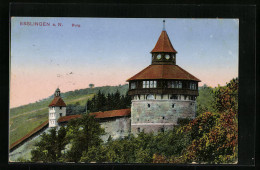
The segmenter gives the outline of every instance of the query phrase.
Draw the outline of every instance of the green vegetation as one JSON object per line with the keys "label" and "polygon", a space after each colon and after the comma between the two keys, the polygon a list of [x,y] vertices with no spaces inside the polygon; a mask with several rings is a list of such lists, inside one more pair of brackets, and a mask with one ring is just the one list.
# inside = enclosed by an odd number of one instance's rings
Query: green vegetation
{"label": "green vegetation", "polygon": [[[21,138],[48,119],[48,106],[51,101],[52,101],[53,97],[53,95],[45,99],[26,105],[10,109],[10,115],[9,113],[10,118],[9,122],[10,132],[10,141],[9,139],[10,144],[14,143],[16,141]],[[108,86],[92,88],[92,89],[88,88],[79,90],[71,91],[64,93],[61,94],[61,96],[67,105],[76,105],[80,107],[85,108],[86,102],[90,99],[96,94],[100,91],[105,94],[111,93],[115,93],[117,90],[122,94],[126,94],[126,93],[128,89],[128,85],[121,85],[119,86]]]}
{"label": "green vegetation", "polygon": [[213,88],[209,87],[205,84],[201,87],[199,87],[199,95],[196,100],[197,106],[197,116],[199,116],[201,114],[205,112],[215,112],[216,110],[214,108],[213,104],[215,99],[214,97]]}
{"label": "green vegetation", "polygon": [[[226,86],[214,88],[206,87],[202,93],[205,93],[200,99],[200,107],[207,111],[200,114],[193,120],[183,119],[177,120],[180,124],[174,127],[172,131],[157,133],[159,134],[147,134],[143,132],[139,133],[136,138],[131,134],[125,138],[113,140],[110,138],[106,143],[102,143],[100,136],[104,133],[104,129],[100,128],[100,124],[92,117],[85,113],[83,118],[71,120],[67,127],[62,129],[66,131],[66,135],[63,139],[69,147],[64,153],[59,150],[52,150],[59,147],[48,145],[42,152],[34,151],[40,154],[36,157],[34,156],[32,160],[37,161],[51,162],[55,161],[68,162],[102,162],[125,163],[190,163],[194,162],[199,163],[234,163],[237,161],[238,143],[238,123],[237,119],[238,93],[238,79],[233,79]],[[43,154],[54,153],[60,157],[50,160],[51,155],[45,159]],[[210,103],[204,97],[210,96]],[[49,138],[43,136],[43,141]],[[61,149],[66,148],[63,144]],[[212,110],[211,113],[207,110]],[[206,90],[209,94],[207,96]]]}
{"label": "green vegetation", "polygon": [[[80,159],[83,153],[88,153],[91,148],[99,148],[102,142],[100,136],[104,134],[104,129],[101,128],[99,123],[93,118],[95,117],[85,114],[80,118],[75,120],[71,120],[66,128],[62,127],[57,131],[55,127],[51,129],[48,134],[43,133],[42,140],[35,144],[36,148],[37,149],[31,150],[32,156],[31,160],[34,162],[40,161],[45,162],[76,162],[80,161]],[[68,150],[64,147],[68,144],[70,144],[70,149]]]}
{"label": "green vegetation", "polygon": [[109,93],[106,95],[100,91],[99,91],[97,95],[87,102],[87,108],[89,112],[105,111],[112,110],[122,109],[129,108],[131,105],[131,96],[125,95],[121,95],[117,89],[116,93]]}
{"label": "green vegetation", "polygon": [[31,161],[44,160],[44,162],[56,162],[61,156],[61,151],[65,149],[66,141],[65,142],[66,131],[64,127],[61,127],[57,132],[56,128],[52,128],[49,132],[51,132],[49,134],[43,133],[42,136],[42,140],[38,142],[35,144],[36,148],[36,149],[31,151],[32,157]]}

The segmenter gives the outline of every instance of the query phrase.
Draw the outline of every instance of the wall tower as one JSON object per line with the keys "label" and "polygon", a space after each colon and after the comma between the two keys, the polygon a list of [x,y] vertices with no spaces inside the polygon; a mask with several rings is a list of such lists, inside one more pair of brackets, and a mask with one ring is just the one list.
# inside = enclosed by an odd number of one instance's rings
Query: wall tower
{"label": "wall tower", "polygon": [[65,116],[66,116],[66,105],[62,98],[61,98],[60,94],[60,90],[61,89],[57,88],[54,94],[54,98],[50,104],[49,105],[49,127],[54,127],[58,126],[58,122],[57,122],[60,117]]}

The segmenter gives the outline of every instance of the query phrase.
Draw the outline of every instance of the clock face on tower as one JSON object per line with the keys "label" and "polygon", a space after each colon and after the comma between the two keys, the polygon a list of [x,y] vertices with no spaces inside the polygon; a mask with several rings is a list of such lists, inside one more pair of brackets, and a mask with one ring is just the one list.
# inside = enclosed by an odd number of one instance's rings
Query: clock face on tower
{"label": "clock face on tower", "polygon": [[165,57],[168,61],[170,58],[171,57],[167,54],[166,53]]}
{"label": "clock face on tower", "polygon": [[157,57],[157,59],[161,59],[161,54],[158,54]]}

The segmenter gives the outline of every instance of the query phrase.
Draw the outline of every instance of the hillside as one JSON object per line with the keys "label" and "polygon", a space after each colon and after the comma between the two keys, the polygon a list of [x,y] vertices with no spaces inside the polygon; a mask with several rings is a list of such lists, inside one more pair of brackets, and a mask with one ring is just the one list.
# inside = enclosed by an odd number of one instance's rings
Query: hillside
{"label": "hillside", "polygon": [[[45,99],[36,102],[10,109],[9,119],[10,137],[9,143],[11,144],[25,135],[36,127],[38,126],[48,119],[48,106],[52,99],[53,99],[53,95],[51,95],[51,96]],[[72,91],[61,93],[61,95],[66,104],[73,104],[78,103],[82,106],[85,106],[86,102],[94,96],[94,94],[98,93],[99,89],[102,93],[106,94],[111,93],[115,93],[118,89],[121,94],[126,94],[126,93],[128,89],[128,85],[126,84],[127,85],[117,86],[108,86],[98,87],[91,89],[89,88]]]}

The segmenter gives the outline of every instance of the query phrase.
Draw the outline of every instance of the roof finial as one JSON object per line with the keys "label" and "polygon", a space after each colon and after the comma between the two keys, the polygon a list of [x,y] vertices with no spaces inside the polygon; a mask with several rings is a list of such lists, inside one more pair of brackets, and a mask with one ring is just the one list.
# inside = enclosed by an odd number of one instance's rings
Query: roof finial
{"label": "roof finial", "polygon": [[163,31],[165,31],[165,20],[163,20]]}

